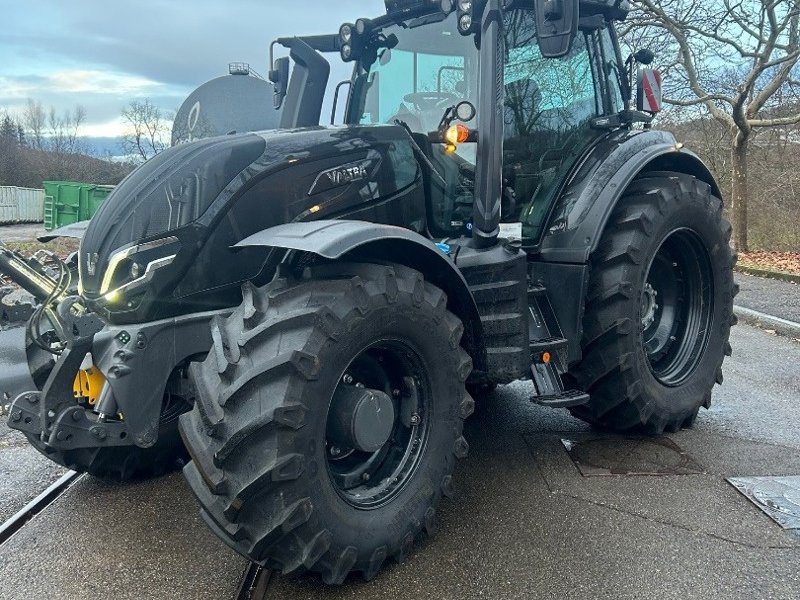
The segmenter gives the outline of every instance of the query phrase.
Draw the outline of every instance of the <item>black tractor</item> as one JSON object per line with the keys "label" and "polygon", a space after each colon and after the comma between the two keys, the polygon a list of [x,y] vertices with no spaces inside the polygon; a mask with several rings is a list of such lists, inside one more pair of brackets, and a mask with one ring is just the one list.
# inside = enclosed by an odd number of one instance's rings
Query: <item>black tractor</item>
{"label": "black tractor", "polygon": [[[276,59],[270,75],[282,113],[280,130],[215,137],[169,149],[134,172],[117,188],[88,227],[78,255],[78,291],[54,288],[29,329],[29,359],[40,389],[18,396],[11,408],[9,422],[49,457],[73,468],[123,478],[165,469],[181,456],[178,428],[192,460],[183,469],[208,524],[222,540],[252,561],[285,572],[318,571],[329,584],[341,584],[352,571],[373,579],[387,559],[403,559],[421,532],[434,532],[439,499],[451,494],[454,463],[468,454],[462,423],[495,385],[530,379],[533,403],[569,411],[599,428],[657,434],[691,426],[720,382],[732,323],[734,254],[719,188],[703,163],[670,135],[650,128],[660,103],[660,78],[646,49],[624,60],[614,26],[629,13],[625,0],[386,0],[386,15],[344,24],[336,35],[278,39],[290,56]],[[319,127],[331,55],[354,65],[352,79],[336,88],[343,125]]]}

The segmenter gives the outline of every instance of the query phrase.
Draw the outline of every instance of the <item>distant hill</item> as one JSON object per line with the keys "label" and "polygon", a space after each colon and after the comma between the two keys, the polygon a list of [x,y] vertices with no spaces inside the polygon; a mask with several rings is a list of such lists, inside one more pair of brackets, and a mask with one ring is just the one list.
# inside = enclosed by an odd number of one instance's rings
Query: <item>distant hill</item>
{"label": "distant hill", "polygon": [[81,142],[86,147],[88,155],[99,158],[106,158],[107,156],[116,157],[120,157],[124,155],[122,144],[122,139],[118,137],[82,137]]}

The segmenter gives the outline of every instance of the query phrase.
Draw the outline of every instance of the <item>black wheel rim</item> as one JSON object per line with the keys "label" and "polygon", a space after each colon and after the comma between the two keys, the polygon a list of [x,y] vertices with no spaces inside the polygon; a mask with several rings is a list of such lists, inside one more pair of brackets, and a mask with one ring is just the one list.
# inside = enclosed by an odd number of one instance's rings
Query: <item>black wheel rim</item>
{"label": "black wheel rim", "polygon": [[695,371],[705,351],[712,321],[714,293],[712,271],[709,257],[698,235],[691,230],[681,229],[673,232],[667,237],[657,252],[648,270],[641,298],[641,340],[652,372],[658,381],[665,385],[673,387],[680,385]]}
{"label": "black wheel rim", "polygon": [[[394,423],[388,441],[376,452],[364,452],[354,448],[341,447],[339,443],[326,439],[325,446],[328,472],[334,489],[348,504],[361,509],[373,509],[385,505],[401,492],[413,477],[424,449],[430,427],[431,413],[430,378],[419,355],[407,343],[397,340],[388,340],[372,344],[356,356],[339,379],[337,386],[355,386],[383,392],[391,398],[394,405]],[[332,404],[329,410],[328,423],[335,408]]]}

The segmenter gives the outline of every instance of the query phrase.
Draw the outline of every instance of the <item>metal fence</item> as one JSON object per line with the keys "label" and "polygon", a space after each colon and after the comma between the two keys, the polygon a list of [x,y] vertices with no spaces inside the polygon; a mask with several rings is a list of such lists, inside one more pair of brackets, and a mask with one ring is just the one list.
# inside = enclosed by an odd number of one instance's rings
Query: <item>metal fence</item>
{"label": "metal fence", "polygon": [[19,223],[36,223],[43,222],[44,214],[44,190],[13,187],[0,187],[0,225]]}

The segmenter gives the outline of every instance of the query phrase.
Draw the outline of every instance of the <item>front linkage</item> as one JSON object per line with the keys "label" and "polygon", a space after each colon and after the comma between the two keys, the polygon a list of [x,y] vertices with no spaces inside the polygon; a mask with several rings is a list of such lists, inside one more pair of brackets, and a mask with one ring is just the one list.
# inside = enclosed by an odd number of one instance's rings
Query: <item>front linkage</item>
{"label": "front linkage", "polygon": [[[81,311],[79,297],[70,297],[59,304],[58,313],[67,336],[66,347],[59,357],[42,390],[23,393],[13,401],[9,414],[9,426],[41,441],[47,448],[63,452],[83,448],[104,448],[124,446],[151,448],[158,442],[160,417],[166,385],[174,369],[190,357],[204,354],[212,344],[209,322],[218,312],[197,314],[138,325],[110,326],[94,313]],[[103,376],[105,381],[96,403],[90,409],[78,402],[74,388],[75,379],[86,363],[87,355],[92,357],[93,365]]]}

